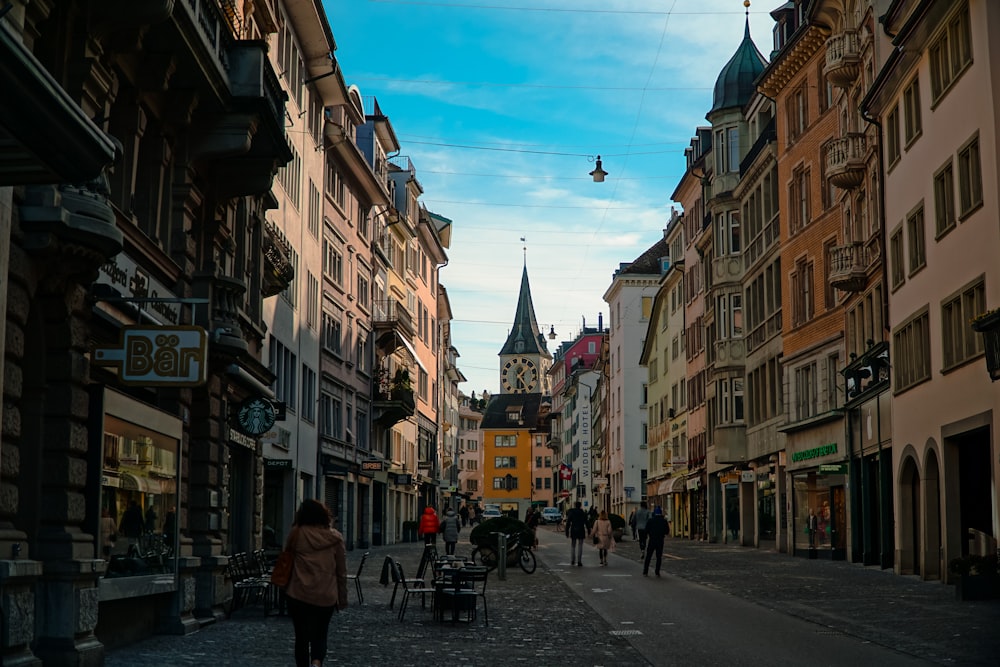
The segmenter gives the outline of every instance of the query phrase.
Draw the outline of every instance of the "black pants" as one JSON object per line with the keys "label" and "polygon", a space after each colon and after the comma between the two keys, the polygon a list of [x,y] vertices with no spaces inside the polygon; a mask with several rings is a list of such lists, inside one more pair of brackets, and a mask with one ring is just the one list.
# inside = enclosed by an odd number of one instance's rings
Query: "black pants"
{"label": "black pants", "polygon": [[661,571],[663,548],[664,545],[661,539],[658,543],[654,541],[648,542],[645,556],[643,573],[648,574],[650,562],[654,551],[656,555],[655,571],[658,575]]}
{"label": "black pants", "polygon": [[451,542],[445,541],[445,549],[446,555],[454,555],[456,547],[457,542]]}
{"label": "black pants", "polygon": [[288,611],[293,623],[295,636],[294,649],[294,655],[296,667],[309,667],[312,660],[324,660],[327,652],[327,639],[331,617],[336,607],[321,607],[288,597],[287,601]]}
{"label": "black pants", "polygon": [[640,548],[642,551],[646,551],[647,539],[647,534],[645,528],[639,528],[638,531],[638,536]]}

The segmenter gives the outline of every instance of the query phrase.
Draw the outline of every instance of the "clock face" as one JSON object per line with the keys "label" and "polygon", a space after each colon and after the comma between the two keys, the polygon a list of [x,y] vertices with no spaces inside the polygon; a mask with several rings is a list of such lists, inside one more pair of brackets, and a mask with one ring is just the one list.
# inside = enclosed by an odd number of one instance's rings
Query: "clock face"
{"label": "clock face", "polygon": [[538,372],[534,364],[530,359],[523,357],[516,357],[505,363],[501,372],[501,380],[504,390],[509,393],[531,393],[538,387]]}

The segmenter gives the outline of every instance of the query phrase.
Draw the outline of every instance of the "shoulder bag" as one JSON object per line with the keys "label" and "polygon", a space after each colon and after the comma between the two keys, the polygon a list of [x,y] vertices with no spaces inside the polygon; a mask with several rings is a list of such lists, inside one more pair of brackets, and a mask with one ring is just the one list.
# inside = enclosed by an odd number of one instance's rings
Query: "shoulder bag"
{"label": "shoulder bag", "polygon": [[271,583],[279,587],[283,587],[287,586],[291,578],[294,562],[294,554],[293,550],[289,548],[292,544],[297,533],[297,529],[293,529],[289,537],[285,548],[278,556],[271,573]]}

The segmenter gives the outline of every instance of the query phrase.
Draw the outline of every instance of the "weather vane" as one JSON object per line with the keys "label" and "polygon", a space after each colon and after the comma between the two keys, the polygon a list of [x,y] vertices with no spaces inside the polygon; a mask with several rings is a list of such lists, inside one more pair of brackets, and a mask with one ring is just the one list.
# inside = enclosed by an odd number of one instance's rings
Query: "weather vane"
{"label": "weather vane", "polygon": [[526,239],[524,236],[520,237],[520,241],[524,244],[523,249],[524,262],[526,265]]}

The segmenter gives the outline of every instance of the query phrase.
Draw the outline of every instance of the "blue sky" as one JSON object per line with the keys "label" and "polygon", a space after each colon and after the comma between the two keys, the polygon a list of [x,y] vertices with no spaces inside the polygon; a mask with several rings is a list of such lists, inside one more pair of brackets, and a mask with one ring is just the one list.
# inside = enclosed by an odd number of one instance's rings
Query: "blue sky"
{"label": "blue sky", "polygon": [[[336,54],[347,81],[378,100],[417,171],[427,209],[454,220],[449,262],[440,272],[454,312],[453,343],[460,353],[459,367],[469,380],[460,386],[465,393],[498,390],[499,352],[513,318],[522,266],[526,258],[537,319],[545,333],[553,326],[558,336],[549,349],[578,335],[584,320],[591,327],[608,308],[602,299],[619,264],[633,260],[659,239],[670,215],[670,197],[684,171],[683,151],[712,104],[712,88],[718,74],[743,39],[745,16],[742,0],[324,0],[338,49]],[[781,3],[756,1],[750,9],[751,35],[766,58],[772,45],[770,11]],[[604,183],[594,183],[589,174],[599,153],[608,176]]]}

